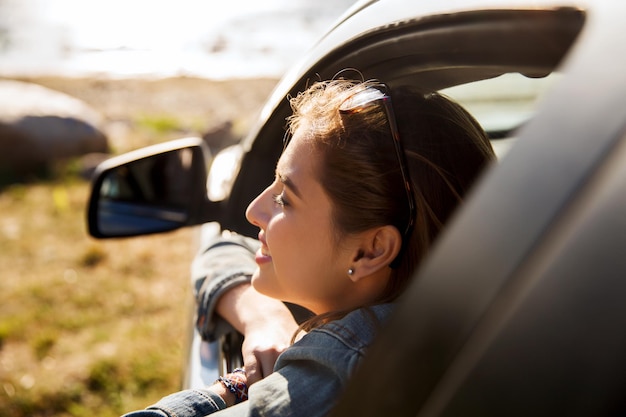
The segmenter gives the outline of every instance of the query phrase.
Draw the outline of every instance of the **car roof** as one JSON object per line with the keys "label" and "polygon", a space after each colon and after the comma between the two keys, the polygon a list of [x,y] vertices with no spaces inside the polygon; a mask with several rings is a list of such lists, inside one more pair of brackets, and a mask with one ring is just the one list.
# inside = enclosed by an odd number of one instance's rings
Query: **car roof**
{"label": "car roof", "polygon": [[[403,0],[367,0],[358,2],[340,18],[336,24],[297,62],[281,80],[268,101],[263,113],[268,116],[283,99],[293,92],[293,87],[305,85],[318,78],[325,79],[332,78],[338,72],[351,65],[363,73],[364,78],[375,77],[381,73],[385,73],[384,83],[410,83],[407,78],[422,78],[422,86],[437,89],[469,81],[473,75],[469,74],[464,78],[455,78],[447,80],[424,80],[430,72],[437,72],[441,78],[441,68],[436,67],[437,61],[424,56],[421,61],[425,66],[418,72],[417,61],[408,67],[404,64],[411,59],[411,52],[426,54],[422,44],[429,42],[427,27],[435,29],[447,20],[465,19],[470,27],[472,21],[486,15],[497,13],[515,15],[522,11],[536,15],[535,29],[540,35],[542,24],[549,24],[540,15],[549,15],[560,9],[563,14],[567,10],[579,16],[585,2],[578,2],[574,8],[571,2],[545,1],[478,1],[474,0],[426,2],[407,2]],[[549,66],[563,57],[556,56],[542,68],[528,68],[537,75],[550,71]],[[497,75],[507,68],[492,68],[492,72],[474,75],[476,79]],[[331,69],[321,73],[312,72],[330,61],[337,62]],[[375,62],[371,58],[374,49],[382,56]],[[433,48],[445,40],[437,36],[437,41]],[[410,35],[418,33],[421,39],[413,39]],[[460,77],[458,67],[451,74]],[[384,70],[377,71],[375,66],[385,66]],[[399,69],[398,73],[392,73],[393,66]],[[572,41],[564,34],[564,42]],[[515,34],[512,28],[508,32]],[[375,67],[368,71],[370,65]]]}

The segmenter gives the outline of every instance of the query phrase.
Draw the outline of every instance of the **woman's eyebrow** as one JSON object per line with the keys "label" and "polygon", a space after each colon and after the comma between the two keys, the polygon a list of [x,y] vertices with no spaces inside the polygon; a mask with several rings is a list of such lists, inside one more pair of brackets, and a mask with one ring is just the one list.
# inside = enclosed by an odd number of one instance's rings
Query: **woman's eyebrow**
{"label": "woman's eyebrow", "polygon": [[281,174],[277,172],[276,175],[279,181],[292,191],[298,198],[301,198],[301,194],[298,188],[293,182],[290,178],[285,175]]}

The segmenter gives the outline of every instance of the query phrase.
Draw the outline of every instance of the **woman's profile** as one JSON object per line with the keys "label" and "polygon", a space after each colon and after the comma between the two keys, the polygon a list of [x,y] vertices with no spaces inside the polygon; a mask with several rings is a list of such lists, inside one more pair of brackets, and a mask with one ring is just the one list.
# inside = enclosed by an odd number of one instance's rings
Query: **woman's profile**
{"label": "woman's profile", "polygon": [[[147,409],[126,416],[202,416],[213,413],[233,415],[322,416],[329,413],[374,338],[440,232],[494,154],[482,127],[460,105],[437,93],[423,93],[407,87],[390,88],[377,81],[333,80],[314,84],[291,100],[293,113],[288,120],[288,134],[284,150],[278,162],[274,181],[250,203],[245,217],[260,230],[256,240],[235,235],[222,237],[201,252],[196,263],[198,274],[198,328],[206,339],[215,338],[227,322],[244,335],[243,357],[245,367],[222,377],[210,387],[171,394]],[[303,307],[312,314],[304,323],[297,324],[284,302]]]}

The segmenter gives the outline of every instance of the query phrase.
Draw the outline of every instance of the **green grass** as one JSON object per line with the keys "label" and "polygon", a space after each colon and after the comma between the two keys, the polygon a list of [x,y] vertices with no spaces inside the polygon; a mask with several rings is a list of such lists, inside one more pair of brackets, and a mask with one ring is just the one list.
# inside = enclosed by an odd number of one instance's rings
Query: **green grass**
{"label": "green grass", "polygon": [[0,192],[0,267],[3,276],[0,282],[0,417],[40,416],[118,416],[130,410],[142,408],[179,388],[183,342],[186,338],[188,269],[192,256],[193,231],[185,230],[164,235],[121,240],[99,241],[87,236],[85,225],[85,207],[89,185],[82,180],[67,179],[36,184],[11,186]]}
{"label": "green grass", "polygon": [[142,115],[137,118],[137,122],[139,126],[160,134],[165,134],[173,131],[176,132],[185,131],[185,124],[176,117],[168,115]]}
{"label": "green grass", "polygon": [[165,138],[174,138],[197,134],[206,130],[207,120],[196,116],[164,114],[156,113],[142,113],[137,115],[133,118],[133,122],[137,131],[144,137],[155,137],[160,139]]}

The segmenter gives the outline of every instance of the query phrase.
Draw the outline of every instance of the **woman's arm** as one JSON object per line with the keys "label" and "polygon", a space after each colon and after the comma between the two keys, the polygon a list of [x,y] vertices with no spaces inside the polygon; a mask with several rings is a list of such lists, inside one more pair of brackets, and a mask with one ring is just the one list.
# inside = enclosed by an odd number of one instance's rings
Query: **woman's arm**
{"label": "woman's arm", "polygon": [[153,405],[143,410],[136,411],[125,414],[121,417],[200,417],[208,415],[224,409],[228,406],[218,393],[211,390],[220,387],[216,385],[204,390],[188,390],[182,391],[166,396]]}
{"label": "woman's arm", "polygon": [[[232,406],[241,401],[241,398],[238,399],[235,393],[228,389],[224,383],[217,381],[212,385],[204,389],[194,389],[182,391],[166,396],[153,405],[145,409],[128,413],[121,417],[202,417],[216,412]],[[238,373],[236,377],[245,382],[245,373]],[[233,378],[234,374],[228,374],[226,378]],[[245,387],[246,397],[247,400],[247,387]]]}
{"label": "woman's arm", "polygon": [[[248,417],[252,415],[269,415],[290,416],[305,415],[314,417],[327,415],[345,387],[373,339],[380,324],[391,313],[391,305],[386,305],[366,311],[355,312],[336,322],[326,324],[323,329],[314,330],[284,352],[278,360],[276,371],[250,388],[248,400],[229,408],[225,405],[234,403],[234,398],[223,397],[225,387],[213,386],[206,390],[192,390],[179,392],[164,398],[149,410],[132,413],[126,417],[201,417],[216,411],[219,416]],[[225,400],[221,406],[218,400]],[[222,388],[221,395],[216,393]]]}
{"label": "woman's arm", "polygon": [[249,283],[244,283],[233,288],[222,295],[217,303],[216,312],[244,336],[242,351],[243,358],[249,384],[251,385],[272,373],[277,357],[289,346],[298,326],[291,313],[284,303],[258,293]]}

